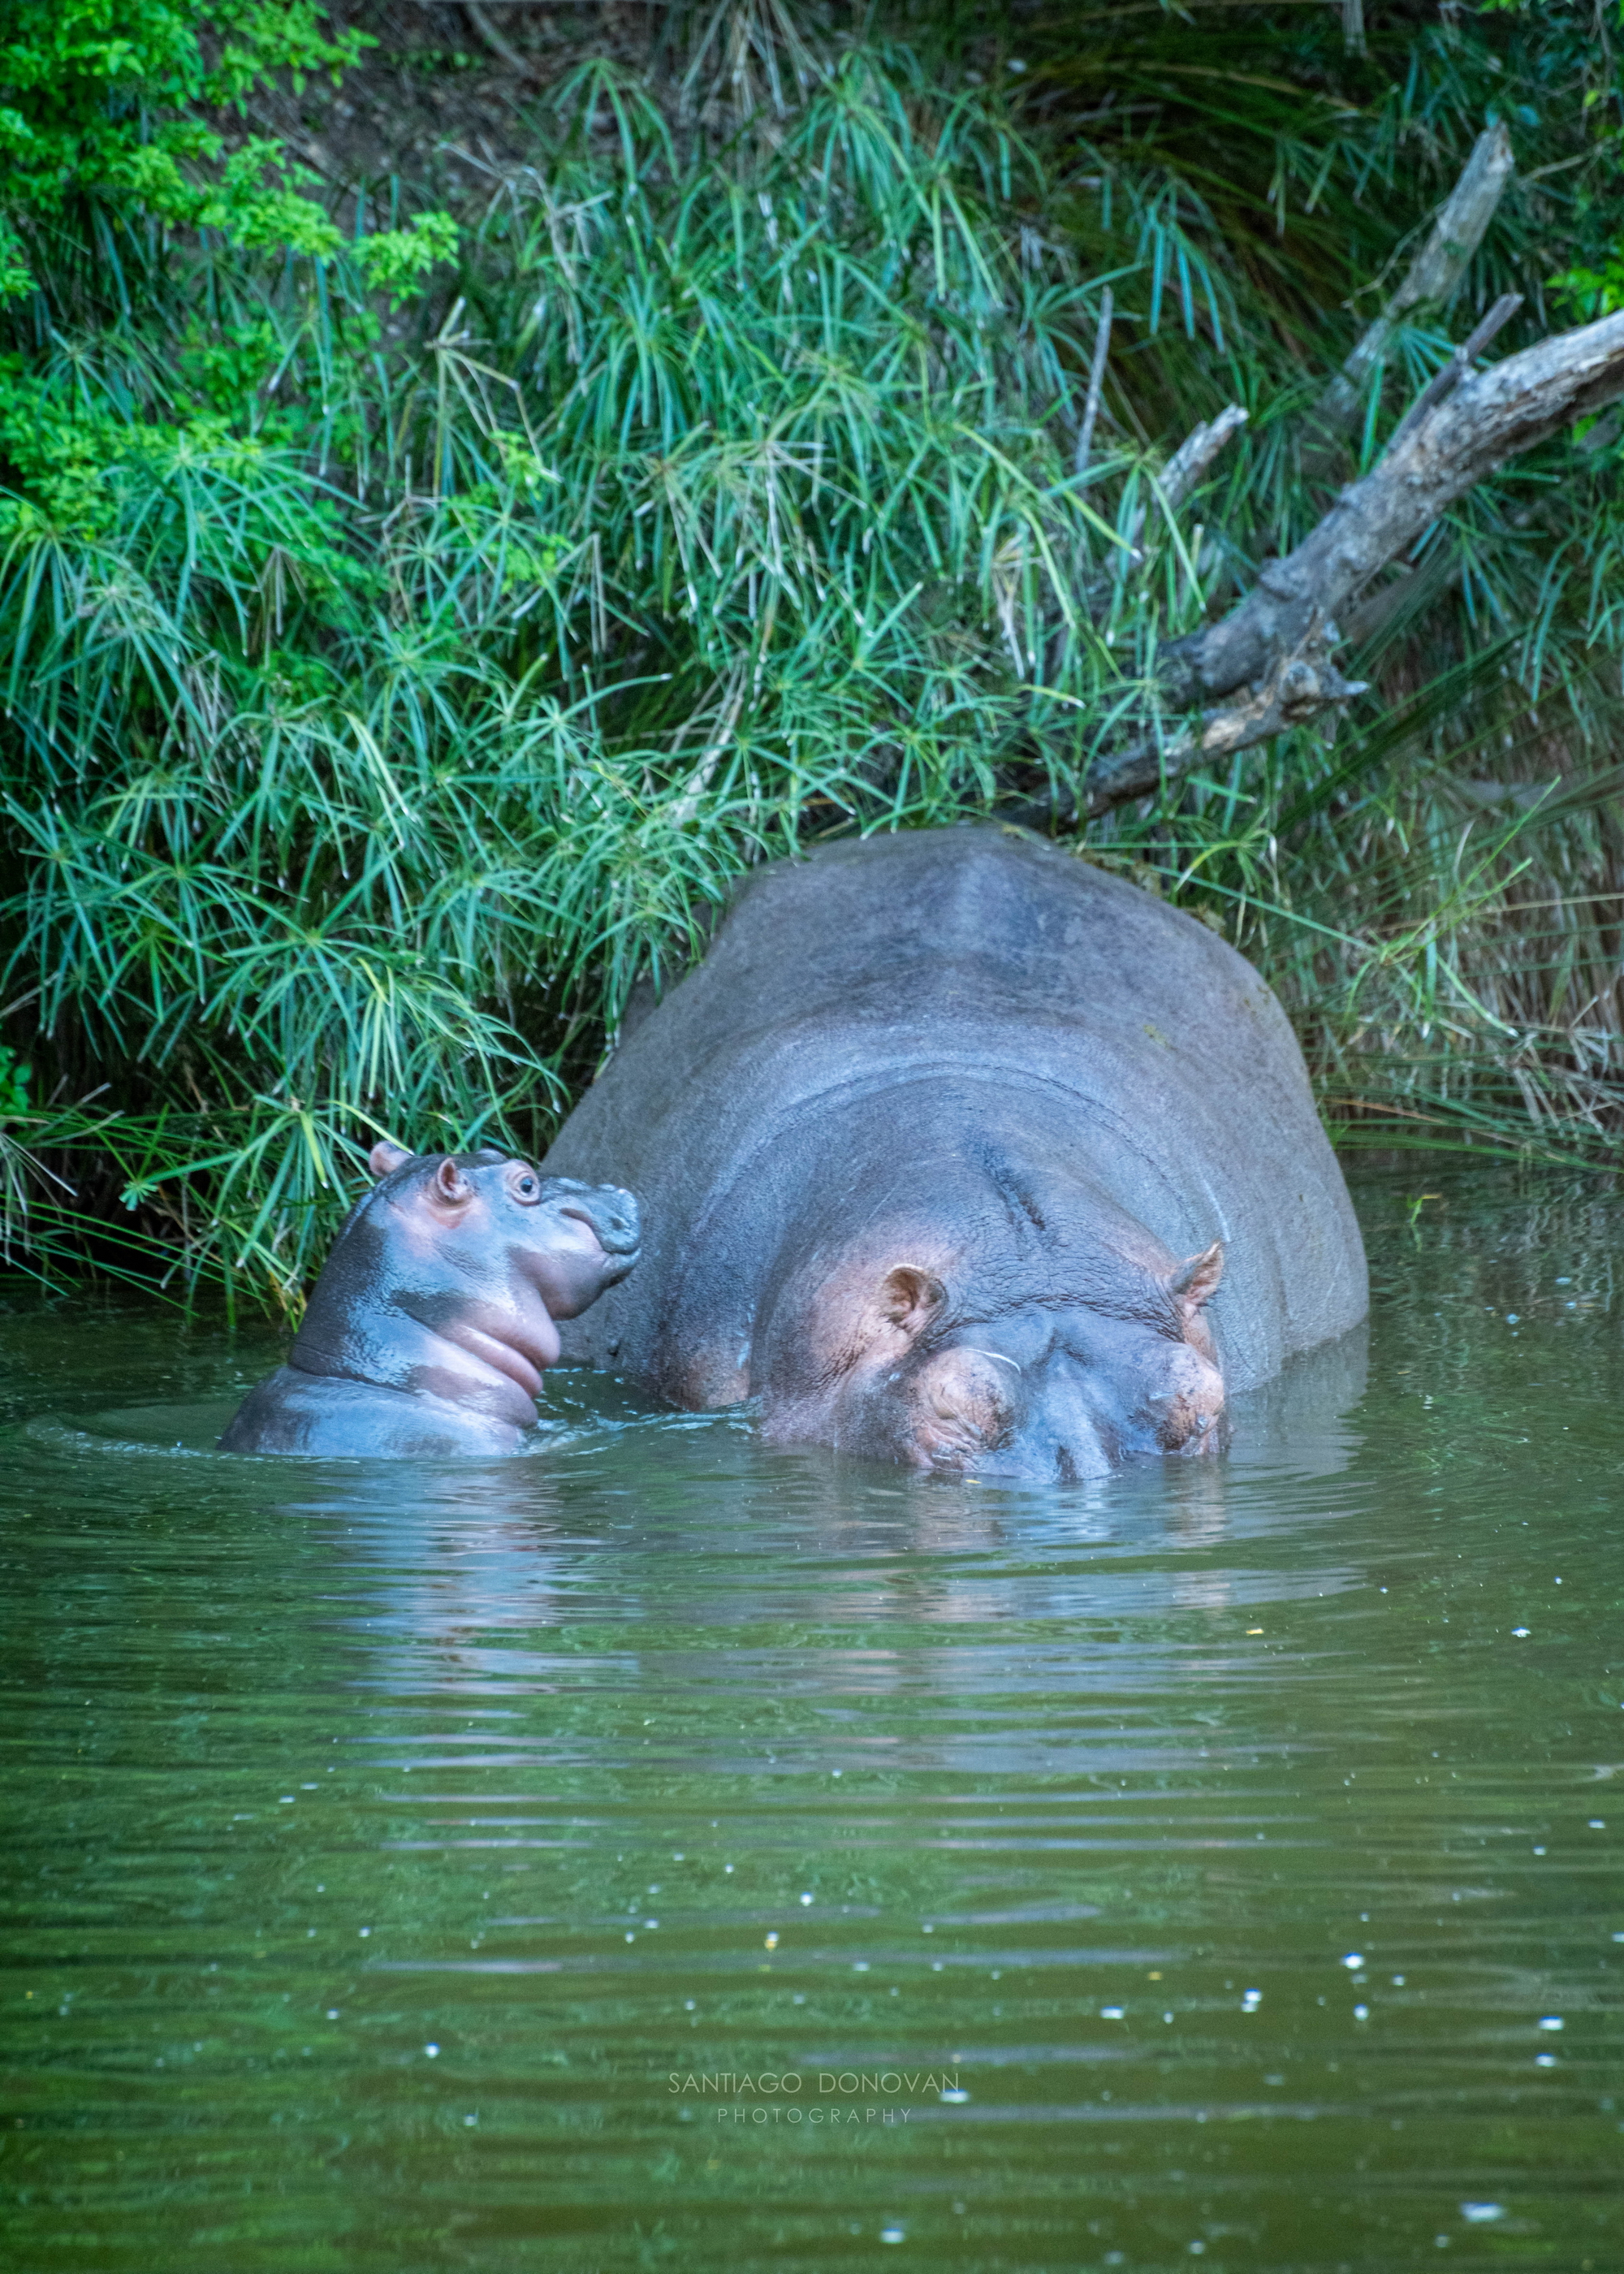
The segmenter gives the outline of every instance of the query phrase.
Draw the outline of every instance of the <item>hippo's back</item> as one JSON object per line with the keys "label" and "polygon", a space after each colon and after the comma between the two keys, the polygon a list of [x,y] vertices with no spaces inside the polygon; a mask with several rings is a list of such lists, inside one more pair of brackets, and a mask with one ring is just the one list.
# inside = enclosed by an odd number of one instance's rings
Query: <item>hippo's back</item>
{"label": "hippo's back", "polygon": [[1222,1239],[1229,1266],[1214,1312],[1232,1388],[1268,1377],[1287,1357],[1351,1327],[1367,1306],[1363,1249],[1342,1178],[1315,1112],[1301,1056],[1283,1012],[1252,968],[1209,929],[1117,877],[1014,831],[984,827],[912,832],[843,844],[758,871],[742,888],[702,965],[634,1029],[566,1126],[545,1164],[548,1173],[611,1178],[637,1192],[649,1225],[643,1268],[567,1336],[568,1354],[639,1372],[678,1288],[706,1266],[702,1247],[720,1239],[748,1315],[753,1181],[841,1172],[838,1118],[865,1098],[894,1097],[899,1158],[924,1127],[969,1131],[983,1100],[1005,1146],[1011,1127],[1026,1127],[1048,1160],[1070,1147],[1078,1169],[1180,1254]]}

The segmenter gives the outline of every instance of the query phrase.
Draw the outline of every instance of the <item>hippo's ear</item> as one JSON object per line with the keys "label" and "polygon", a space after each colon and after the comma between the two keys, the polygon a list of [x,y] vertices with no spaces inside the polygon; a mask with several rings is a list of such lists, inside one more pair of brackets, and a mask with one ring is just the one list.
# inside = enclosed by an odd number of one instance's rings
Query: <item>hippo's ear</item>
{"label": "hippo's ear", "polygon": [[890,1323],[899,1328],[911,1337],[918,1335],[945,1299],[942,1283],[922,1267],[898,1266],[887,1274],[879,1291],[878,1303],[882,1316]]}
{"label": "hippo's ear", "polygon": [[1177,1268],[1169,1283],[1169,1291],[1180,1304],[1187,1319],[1195,1315],[1214,1294],[1222,1280],[1224,1262],[1223,1243],[1216,1241],[1208,1248],[1191,1257]]}
{"label": "hippo's ear", "polygon": [[468,1201],[475,1189],[453,1156],[447,1156],[441,1159],[432,1180],[432,1187],[437,1197],[448,1205],[458,1206]]}
{"label": "hippo's ear", "polygon": [[375,1178],[381,1179],[401,1167],[413,1156],[408,1150],[387,1140],[381,1140],[372,1147],[368,1156],[369,1166]]}

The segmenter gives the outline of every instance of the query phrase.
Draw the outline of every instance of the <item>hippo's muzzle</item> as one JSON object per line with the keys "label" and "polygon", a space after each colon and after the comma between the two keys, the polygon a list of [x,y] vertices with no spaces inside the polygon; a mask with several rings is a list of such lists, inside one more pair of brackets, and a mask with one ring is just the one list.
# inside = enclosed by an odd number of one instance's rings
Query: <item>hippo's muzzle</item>
{"label": "hippo's muzzle", "polygon": [[606,1259],[600,1282],[605,1288],[624,1279],[638,1261],[641,1241],[640,1214],[635,1195],[618,1186],[595,1186],[568,1178],[545,1179],[545,1195],[560,1216],[583,1222],[592,1231]]}

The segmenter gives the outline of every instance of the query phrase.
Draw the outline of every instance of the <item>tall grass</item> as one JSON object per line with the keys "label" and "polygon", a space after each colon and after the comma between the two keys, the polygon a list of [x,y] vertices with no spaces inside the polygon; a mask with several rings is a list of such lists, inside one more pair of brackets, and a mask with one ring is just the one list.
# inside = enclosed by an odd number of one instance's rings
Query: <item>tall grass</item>
{"label": "tall grass", "polygon": [[[1477,128],[1458,60],[1421,61],[1400,95],[1321,124],[1252,116],[1288,214],[1320,183],[1311,252],[1264,259],[1177,122],[1091,136],[1057,69],[1029,103],[903,47],[809,47],[765,8],[741,26],[718,13],[665,91],[594,63],[538,107],[533,163],[493,177],[454,284],[417,310],[388,311],[349,260],[267,262],[86,217],[62,236],[13,343],[30,384],[0,429],[0,662],[10,1035],[37,1039],[39,1105],[6,1114],[11,1230],[63,1241],[118,1193],[139,1252],[291,1307],[377,1132],[427,1146],[494,1135],[535,1148],[595,1061],[637,975],[679,973],[741,869],[831,832],[941,823],[1071,784],[1119,718],[1149,701],[1156,655],[1319,509],[1305,413],[1352,330],[1314,299],[1395,252],[1402,225],[1378,192],[1409,132],[1425,135],[1438,195]],[[1332,1115],[1350,1130],[1605,1152],[1620,1131],[1618,825],[1595,747],[1618,718],[1615,452],[1602,448],[1513,471],[1431,535],[1373,653],[1389,706],[1327,741],[1304,736],[1095,829],[1088,849],[1196,905],[1259,960],[1299,1018]],[[1243,447],[1176,513],[1156,478],[1186,427],[1234,395],[1254,414]],[[1117,310],[1105,417],[1082,472],[1076,441],[1104,290]],[[759,108],[711,100],[710,51],[754,56]],[[1485,253],[1483,290],[1538,265],[1514,229]],[[1436,366],[1448,342],[1418,328],[1399,343],[1411,376]],[[1391,380],[1357,448],[1373,450],[1396,409]]]}

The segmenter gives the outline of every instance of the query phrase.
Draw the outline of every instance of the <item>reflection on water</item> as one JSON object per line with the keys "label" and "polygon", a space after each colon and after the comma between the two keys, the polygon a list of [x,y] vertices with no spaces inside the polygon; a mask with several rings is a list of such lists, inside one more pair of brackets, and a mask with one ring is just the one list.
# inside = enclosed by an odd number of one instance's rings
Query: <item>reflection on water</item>
{"label": "reflection on water", "polygon": [[8,1815],[0,2176],[8,2266],[100,2274],[846,2267],[896,2248],[962,2268],[1367,2270],[1443,2264],[1624,2265],[1617,1988],[1624,1968],[1624,1660],[1620,1648],[1620,1208],[1605,1179],[1439,1175],[1400,1169],[1360,1186],[1379,1291],[1369,1344],[1352,1337],[1243,1405],[1231,1455],[1057,1490],[960,1486],[761,1447],[738,1417],[643,1416],[611,1384],[558,1378],[554,1436],[534,1459],[432,1467],[223,1460],[206,1449],[272,1345],[115,1303],[13,1297],[0,1321],[11,1427],[1,1489]]}

